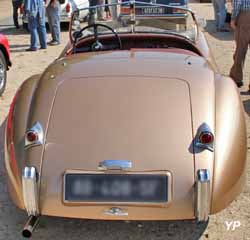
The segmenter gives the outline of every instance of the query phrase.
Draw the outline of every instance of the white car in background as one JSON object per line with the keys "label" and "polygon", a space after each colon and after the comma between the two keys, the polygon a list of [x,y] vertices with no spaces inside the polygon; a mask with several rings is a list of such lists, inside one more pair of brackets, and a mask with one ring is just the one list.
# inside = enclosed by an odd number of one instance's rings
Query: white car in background
{"label": "white car in background", "polygon": [[[76,11],[75,10],[89,7],[89,0],[59,0],[61,6],[60,21],[62,23],[69,23],[70,21],[72,12]],[[28,30],[28,20],[26,15],[24,13],[22,16],[23,28],[27,30]],[[81,11],[81,16],[78,16],[82,19],[83,19],[88,15],[88,11],[87,10],[85,11]],[[47,16],[46,18],[46,23],[48,23]]]}

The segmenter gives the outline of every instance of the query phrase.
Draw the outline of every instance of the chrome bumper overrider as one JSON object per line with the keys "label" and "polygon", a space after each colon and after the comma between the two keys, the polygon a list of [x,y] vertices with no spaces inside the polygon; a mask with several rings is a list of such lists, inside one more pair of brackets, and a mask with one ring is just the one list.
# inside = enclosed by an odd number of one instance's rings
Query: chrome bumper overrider
{"label": "chrome bumper overrider", "polygon": [[195,214],[197,219],[199,222],[203,221],[207,221],[208,219],[209,214],[210,210],[210,180],[209,171],[206,169],[201,169],[197,171],[197,174],[195,188],[196,195],[195,198],[196,204],[195,208],[196,212]]}
{"label": "chrome bumper overrider", "polygon": [[36,169],[33,167],[25,167],[23,173],[22,179],[23,193],[23,198],[25,207],[27,212],[29,216],[38,216],[39,214],[38,193],[37,176]]}

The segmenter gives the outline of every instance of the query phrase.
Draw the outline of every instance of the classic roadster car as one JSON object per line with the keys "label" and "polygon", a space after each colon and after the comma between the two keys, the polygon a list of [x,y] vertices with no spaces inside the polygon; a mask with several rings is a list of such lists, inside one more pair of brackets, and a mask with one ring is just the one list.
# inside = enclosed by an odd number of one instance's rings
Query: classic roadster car
{"label": "classic roadster car", "polygon": [[[25,210],[29,218],[23,229],[23,236],[30,237],[39,219],[42,215],[88,219],[119,220],[168,220],[195,219],[199,222],[207,221],[210,214],[215,214],[228,206],[243,189],[246,164],[246,133],[243,109],[237,87],[231,79],[220,74],[217,70],[203,33],[199,28],[193,12],[188,9],[184,9],[189,16],[185,29],[175,25],[169,19],[150,15],[138,20],[135,11],[135,1],[116,3],[117,10],[123,4],[130,4],[130,17],[127,21],[119,17],[112,21],[79,21],[79,12],[75,12],[72,17],[70,32],[70,41],[61,54],[42,74],[33,76],[23,83],[17,92],[10,107],[6,128],[5,161],[8,178],[8,187],[11,198],[18,207]],[[162,3],[160,7],[173,8]],[[150,3],[149,7],[160,5]],[[97,6],[89,9],[96,11]]]}

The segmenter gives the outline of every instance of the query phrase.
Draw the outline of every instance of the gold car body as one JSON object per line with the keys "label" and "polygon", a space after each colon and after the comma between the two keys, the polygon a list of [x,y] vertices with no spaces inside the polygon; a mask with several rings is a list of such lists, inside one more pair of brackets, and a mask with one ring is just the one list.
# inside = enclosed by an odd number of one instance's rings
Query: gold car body
{"label": "gold car body", "polygon": [[[196,202],[197,172],[204,168],[210,173],[209,198],[209,214],[213,214],[227,207],[243,189],[246,161],[246,133],[243,109],[237,88],[231,79],[218,73],[203,34],[200,30],[195,44],[176,36],[148,34],[129,34],[121,36],[122,40],[130,37],[145,38],[160,38],[167,42],[174,39],[193,46],[195,51],[180,49],[170,50],[134,48],[119,50],[72,54],[72,43],[68,45],[59,58],[47,68],[43,74],[32,77],[23,83],[14,99],[6,130],[5,161],[7,171],[9,192],[14,203],[20,208],[24,209],[22,178],[24,167],[31,166],[37,170],[38,200],[39,214],[43,215],[79,218],[117,220],[153,220],[192,219],[196,218]],[[120,173],[124,174],[139,173],[163,173],[169,176],[170,182],[168,190],[171,197],[166,204],[110,203],[71,203],[64,200],[64,177],[66,172],[83,173]],[[198,150],[195,146],[195,138],[203,123],[209,127],[214,136],[213,152],[206,149]],[[38,120],[44,130],[44,143],[38,146],[25,148],[25,134]],[[132,168],[128,170],[116,170],[104,171],[98,169],[100,162],[107,159],[126,159],[132,162]],[[127,214],[106,214],[115,207]]]}

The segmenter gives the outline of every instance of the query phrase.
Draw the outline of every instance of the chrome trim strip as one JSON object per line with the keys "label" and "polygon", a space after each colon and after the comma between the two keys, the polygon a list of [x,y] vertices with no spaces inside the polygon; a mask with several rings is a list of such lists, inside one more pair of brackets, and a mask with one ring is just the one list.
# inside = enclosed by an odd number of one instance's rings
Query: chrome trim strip
{"label": "chrome trim strip", "polygon": [[37,174],[35,167],[28,167],[26,166],[23,171],[22,181],[23,191],[23,197],[25,208],[29,216],[37,216],[39,215],[38,196]]}
{"label": "chrome trim strip", "polygon": [[199,223],[200,222],[207,221],[209,216],[210,208],[210,177],[209,170],[205,169],[199,169],[197,172],[195,189],[196,197],[195,202],[196,200],[195,215]]}
{"label": "chrome trim strip", "polygon": [[[44,142],[44,134],[42,126],[39,122],[35,122],[33,126],[29,129],[27,131],[25,134],[25,147],[26,149],[33,146],[38,146],[43,144]],[[38,137],[37,141],[32,142],[28,141],[28,138],[27,140],[26,135],[30,132],[35,132],[38,136]]]}
{"label": "chrome trim strip", "polygon": [[131,169],[132,167],[132,162],[127,160],[105,160],[101,162],[100,161],[98,168],[100,170],[124,170]]}

